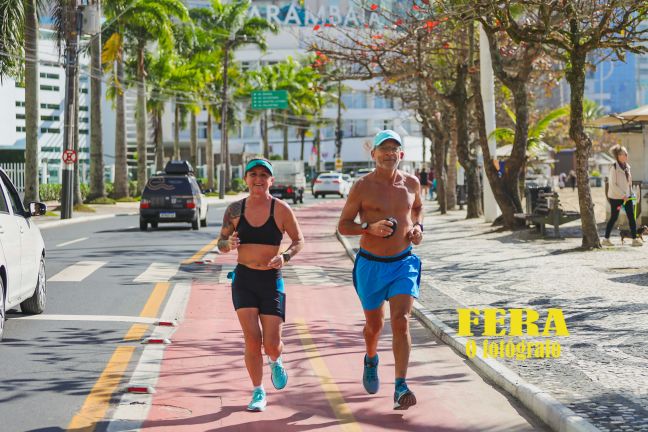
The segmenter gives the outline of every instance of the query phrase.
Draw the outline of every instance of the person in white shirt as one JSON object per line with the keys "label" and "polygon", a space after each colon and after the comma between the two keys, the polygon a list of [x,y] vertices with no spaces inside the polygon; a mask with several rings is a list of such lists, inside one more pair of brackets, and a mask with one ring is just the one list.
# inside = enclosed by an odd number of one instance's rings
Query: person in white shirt
{"label": "person in white shirt", "polygon": [[610,150],[611,154],[615,157],[616,161],[611,168],[608,178],[608,186],[607,197],[611,207],[611,215],[606,227],[605,237],[601,244],[604,246],[614,246],[610,239],[610,235],[619,215],[621,207],[624,207],[628,220],[631,232],[633,246],[642,246],[641,240],[637,238],[636,231],[636,223],[634,213],[634,197],[631,190],[632,178],[629,164],[627,163],[628,155],[627,149],[623,146],[619,145],[615,145]]}

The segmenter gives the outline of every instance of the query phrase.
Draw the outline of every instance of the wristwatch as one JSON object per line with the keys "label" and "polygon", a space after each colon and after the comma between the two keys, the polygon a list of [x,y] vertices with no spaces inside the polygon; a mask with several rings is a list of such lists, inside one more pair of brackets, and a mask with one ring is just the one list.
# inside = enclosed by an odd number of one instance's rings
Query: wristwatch
{"label": "wristwatch", "polygon": [[289,262],[290,258],[291,260],[291,255],[288,253],[286,252],[281,254],[285,264],[286,263]]}
{"label": "wristwatch", "polygon": [[424,228],[422,224],[418,222],[417,222],[413,224],[413,226],[417,226],[417,224],[420,228],[421,232],[425,231],[424,230]]}
{"label": "wristwatch", "polygon": [[367,222],[363,222],[361,225],[361,229],[364,231],[368,229],[369,225],[369,223]]}

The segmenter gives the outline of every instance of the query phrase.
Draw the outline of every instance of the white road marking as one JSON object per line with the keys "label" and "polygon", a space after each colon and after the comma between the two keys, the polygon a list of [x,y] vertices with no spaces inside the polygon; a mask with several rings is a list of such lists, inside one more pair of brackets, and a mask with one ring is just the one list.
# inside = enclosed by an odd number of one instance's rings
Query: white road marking
{"label": "white road marking", "polygon": [[98,261],[80,261],[70,266],[48,279],[48,282],[80,282],[98,269],[106,264],[108,262]]}
{"label": "white road marking", "polygon": [[64,321],[80,321],[103,322],[123,322],[134,323],[151,324],[155,323],[159,320],[156,318],[133,316],[118,316],[96,315],[67,315],[51,314],[29,315],[19,315],[13,316],[12,314],[8,314],[8,318],[12,319],[27,320],[41,320]]}
{"label": "white road marking", "polygon": [[88,237],[84,237],[82,238],[81,238],[73,240],[56,245],[56,247],[61,247],[65,246],[79,242],[83,241],[88,239]]}
{"label": "white road marking", "polygon": [[176,263],[152,263],[144,272],[134,279],[134,282],[151,283],[164,282],[168,281],[177,274],[180,265]]}
{"label": "white road marking", "polygon": [[[135,394],[125,393],[121,398],[108,423],[107,432],[139,431],[142,424],[146,419],[152,403],[153,395],[149,394]],[[166,345],[146,345],[126,387],[133,385],[142,386],[150,386],[154,388],[157,383]],[[188,302],[191,289],[191,282],[182,282],[175,285],[164,310],[161,315],[163,321],[177,318],[180,322],[184,316]],[[175,331],[176,327],[156,327],[151,336],[155,338],[170,338]]]}
{"label": "white road marking", "polygon": [[327,285],[332,284],[332,282],[325,271],[321,267],[317,266],[294,266],[295,273],[301,284],[306,285]]}

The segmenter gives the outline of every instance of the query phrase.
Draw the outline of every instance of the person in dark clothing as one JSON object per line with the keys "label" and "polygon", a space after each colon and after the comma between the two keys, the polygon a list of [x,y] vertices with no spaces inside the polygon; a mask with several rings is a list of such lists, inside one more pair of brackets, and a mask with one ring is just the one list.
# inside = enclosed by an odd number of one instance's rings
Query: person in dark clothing
{"label": "person in dark clothing", "polygon": [[419,179],[421,187],[421,196],[422,200],[428,199],[427,198],[429,192],[430,182],[428,173],[425,168],[424,166],[420,171],[419,175]]}

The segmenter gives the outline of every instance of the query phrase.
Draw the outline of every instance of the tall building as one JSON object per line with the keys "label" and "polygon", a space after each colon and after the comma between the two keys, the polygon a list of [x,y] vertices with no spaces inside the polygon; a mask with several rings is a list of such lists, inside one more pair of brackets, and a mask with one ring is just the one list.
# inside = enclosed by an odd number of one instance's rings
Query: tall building
{"label": "tall building", "polygon": [[[48,178],[40,180],[44,183],[59,183],[61,179],[65,91],[65,71],[62,60],[59,56],[53,31],[41,28],[39,43],[39,132],[38,136],[40,173],[46,172]],[[9,160],[16,161],[24,159],[25,141],[25,92],[23,84],[11,78],[5,78],[0,84],[0,111],[3,121],[0,127],[0,162]],[[78,157],[82,174],[87,174],[89,163],[89,77],[83,71],[80,75],[79,113],[79,152]],[[79,59],[83,69],[87,70],[88,59],[83,56]]]}
{"label": "tall building", "polygon": [[599,104],[608,112],[618,113],[632,109],[637,106],[637,100],[639,80],[637,64],[638,64],[638,58],[635,54],[627,53],[625,62],[608,60],[598,63],[595,70],[589,71],[586,78],[585,91],[585,97]]}

